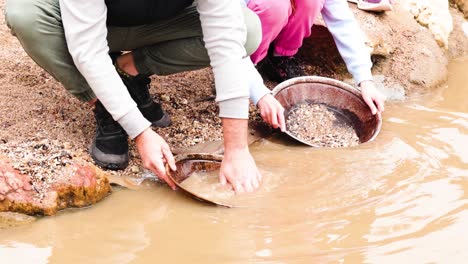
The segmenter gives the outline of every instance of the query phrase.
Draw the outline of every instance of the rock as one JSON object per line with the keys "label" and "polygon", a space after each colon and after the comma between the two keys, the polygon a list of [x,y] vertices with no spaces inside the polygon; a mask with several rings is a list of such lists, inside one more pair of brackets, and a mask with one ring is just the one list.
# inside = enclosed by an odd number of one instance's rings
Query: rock
{"label": "rock", "polygon": [[454,29],[451,34],[449,38],[449,55],[451,59],[461,57],[468,56],[468,23],[462,14],[455,8],[451,8],[451,11],[454,23]]}
{"label": "rock", "polygon": [[464,15],[465,18],[468,18],[468,0],[450,0],[451,3],[455,4],[458,8]]}
{"label": "rock", "polygon": [[78,208],[89,206],[98,202],[107,196],[111,191],[109,181],[103,171],[88,163],[82,162],[75,162],[56,172],[61,177],[56,177],[56,181],[51,183],[47,191],[38,196],[38,193],[28,175],[23,174],[13,168],[9,161],[6,158],[0,157],[0,212],[16,212],[31,215],[54,215],[60,210],[73,207]]}
{"label": "rock", "polygon": [[446,80],[448,60],[444,51],[440,48],[430,31],[422,27],[414,20],[412,15],[408,11],[397,5],[392,12],[387,12],[384,16],[368,15],[363,12],[355,12],[356,16],[364,32],[368,35],[370,39],[378,39],[393,49],[391,59],[383,60],[377,63],[375,70],[380,74],[391,77],[407,90],[420,90],[435,87]]}
{"label": "rock", "polygon": [[10,212],[0,212],[0,230],[3,229],[11,228],[30,224],[36,221],[36,217],[30,216],[25,214]]}
{"label": "rock", "polygon": [[64,149],[69,150],[71,150],[73,147],[73,143],[69,142],[64,142],[63,145]]}
{"label": "rock", "polygon": [[167,94],[162,94],[161,96],[161,100],[167,102],[171,101],[170,100],[170,96],[166,95]]}
{"label": "rock", "polygon": [[[389,82],[381,87],[392,98],[399,100],[414,93],[419,93],[436,87],[446,80],[448,73],[447,69],[448,61],[447,53],[440,47],[429,30],[416,22],[413,15],[401,6],[396,4],[393,11],[382,14],[378,14],[367,12],[357,9],[355,5],[349,5],[366,37],[366,44],[370,47],[374,65],[372,70],[374,75],[388,76],[384,79]],[[316,75],[330,77],[343,80],[349,79],[349,75],[333,41],[333,39],[324,24],[320,25],[320,19],[312,29],[313,33],[310,38],[304,40],[304,44],[299,53],[299,57],[305,62],[321,69],[316,71]],[[466,51],[467,47],[460,44],[458,49]],[[325,74],[332,71],[332,74]]]}
{"label": "rock", "polygon": [[453,28],[452,16],[449,11],[449,4],[447,0],[400,0],[400,4],[413,15],[416,21],[430,30],[438,44],[443,47],[448,48],[448,42],[449,36]]}
{"label": "rock", "polygon": [[375,38],[373,39],[369,39],[366,41],[366,45],[370,48],[371,52],[370,51],[371,55],[384,57],[388,57],[395,50],[388,44],[387,44],[383,38]]}
{"label": "rock", "polygon": [[131,165],[130,171],[135,174],[139,173],[140,172],[140,168],[138,166],[134,165],[132,167]]}

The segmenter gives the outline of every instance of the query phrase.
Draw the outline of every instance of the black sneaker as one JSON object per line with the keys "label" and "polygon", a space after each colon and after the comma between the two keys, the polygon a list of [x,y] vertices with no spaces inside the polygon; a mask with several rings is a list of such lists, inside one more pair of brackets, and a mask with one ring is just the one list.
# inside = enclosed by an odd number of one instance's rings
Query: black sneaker
{"label": "black sneaker", "polygon": [[279,56],[268,56],[259,63],[257,67],[260,73],[261,73],[270,80],[278,82],[282,82],[295,77],[304,76],[305,74],[299,62],[295,57]]}
{"label": "black sneaker", "polygon": [[95,137],[90,148],[90,152],[91,156],[97,165],[103,168],[113,170],[119,170],[124,169],[128,166],[129,160],[127,135],[121,126],[111,116],[104,107],[100,101],[97,101],[93,110],[97,125]]}
{"label": "black sneaker", "polygon": [[148,77],[141,74],[136,76],[131,76],[123,72],[116,67],[119,74],[122,80],[126,86],[133,100],[136,102],[139,109],[142,112],[143,116],[151,122],[153,126],[158,127],[166,127],[171,124],[171,120],[168,114],[163,110],[161,105],[153,100],[150,95],[149,90],[149,85],[151,81]]}

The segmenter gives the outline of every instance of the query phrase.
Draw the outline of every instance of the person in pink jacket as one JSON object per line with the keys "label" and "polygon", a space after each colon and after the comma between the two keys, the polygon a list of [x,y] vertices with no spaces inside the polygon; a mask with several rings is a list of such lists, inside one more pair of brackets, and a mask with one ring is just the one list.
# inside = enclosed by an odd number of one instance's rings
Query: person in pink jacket
{"label": "person in pink jacket", "polygon": [[294,56],[303,44],[303,40],[311,35],[311,29],[318,15],[321,14],[349,71],[353,76],[356,83],[362,91],[362,96],[374,114],[384,110],[384,96],[375,88],[371,71],[372,63],[359,26],[348,6],[347,1],[341,0],[241,0],[253,11],[259,16],[262,24],[262,40],[258,49],[251,55],[251,59],[258,69],[262,73],[271,80],[279,82],[295,77],[305,75],[300,65]]}

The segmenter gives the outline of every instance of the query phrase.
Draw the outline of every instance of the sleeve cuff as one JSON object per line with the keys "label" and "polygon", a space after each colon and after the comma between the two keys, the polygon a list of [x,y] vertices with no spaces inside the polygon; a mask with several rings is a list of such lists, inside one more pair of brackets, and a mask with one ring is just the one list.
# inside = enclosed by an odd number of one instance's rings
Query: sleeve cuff
{"label": "sleeve cuff", "polygon": [[264,84],[263,79],[253,64],[251,62],[248,66],[249,80],[249,90],[250,98],[253,104],[257,105],[258,101],[262,98],[267,94],[271,93],[270,89],[267,88]]}
{"label": "sleeve cuff", "polygon": [[258,103],[265,95],[270,94],[271,94],[271,92],[266,86],[262,84],[260,87],[251,86],[250,93],[250,98],[253,104],[255,105],[259,104]]}
{"label": "sleeve cuff", "polygon": [[249,113],[249,99],[247,98],[237,98],[233,99],[227,100],[220,102],[219,103],[219,111],[220,109],[219,115],[222,119],[223,118],[248,119]]}
{"label": "sleeve cuff", "polygon": [[353,75],[355,81],[357,85],[364,81],[373,80],[373,77],[370,69],[368,70],[366,70],[358,72],[354,74]]}
{"label": "sleeve cuff", "polygon": [[251,64],[250,58],[244,58],[246,59],[232,60],[217,67],[213,67],[213,71],[215,79],[215,84],[217,92],[217,96],[216,100],[219,104],[219,117],[230,118],[247,119],[249,112],[249,74],[249,63]]}
{"label": "sleeve cuff", "polygon": [[137,107],[135,107],[129,112],[118,120],[117,119],[118,122],[126,132],[131,139],[133,139],[143,132],[146,129],[151,126],[151,123],[145,118]]}

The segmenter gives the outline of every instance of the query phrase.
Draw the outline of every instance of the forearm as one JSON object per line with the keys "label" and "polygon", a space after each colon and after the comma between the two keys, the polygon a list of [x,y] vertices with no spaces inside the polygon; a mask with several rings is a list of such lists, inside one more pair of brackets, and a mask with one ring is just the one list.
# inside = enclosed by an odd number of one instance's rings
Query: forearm
{"label": "forearm", "polygon": [[247,142],[248,134],[248,120],[243,119],[222,118],[223,133],[224,139],[224,143],[225,153],[229,153],[238,150],[245,150],[248,146]]}

